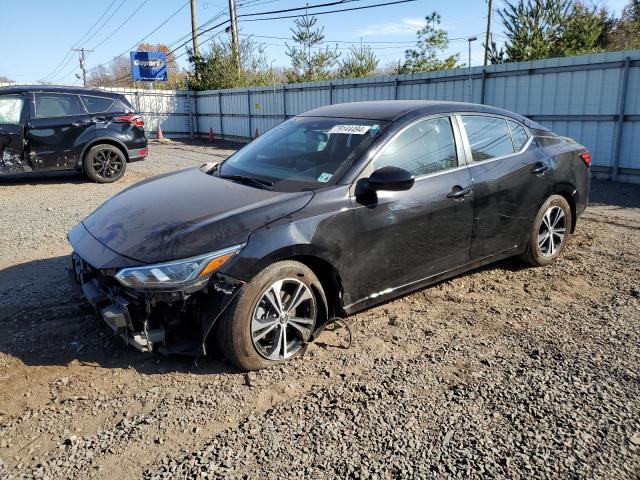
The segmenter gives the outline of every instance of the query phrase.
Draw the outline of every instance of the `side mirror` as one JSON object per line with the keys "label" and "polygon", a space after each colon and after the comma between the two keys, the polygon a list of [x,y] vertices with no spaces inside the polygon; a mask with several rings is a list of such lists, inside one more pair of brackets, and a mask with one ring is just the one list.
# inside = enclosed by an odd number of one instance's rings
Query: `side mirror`
{"label": "side mirror", "polygon": [[391,166],[387,166],[376,170],[371,174],[368,180],[368,185],[370,189],[376,190],[399,191],[403,191],[411,189],[414,184],[415,177],[408,171],[402,168]]}

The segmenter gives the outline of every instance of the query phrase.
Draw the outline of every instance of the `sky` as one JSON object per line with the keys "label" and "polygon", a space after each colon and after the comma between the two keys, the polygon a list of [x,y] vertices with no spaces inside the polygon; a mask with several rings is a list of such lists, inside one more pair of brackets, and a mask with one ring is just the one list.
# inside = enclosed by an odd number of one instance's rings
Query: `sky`
{"label": "sky", "polygon": [[[191,27],[189,2],[185,0],[26,0],[20,1],[0,0],[3,21],[0,31],[0,42],[5,48],[0,58],[0,74],[20,83],[36,82],[42,79],[55,83],[66,84],[79,83],[78,53],[70,49],[82,47],[95,50],[87,55],[87,68],[96,67],[129,50],[146,36],[145,42],[179,45],[189,37]],[[378,56],[382,67],[404,58],[404,50],[415,43],[416,31],[424,25],[424,17],[435,10],[442,15],[442,27],[447,31],[450,39],[449,49],[441,57],[460,52],[460,62],[468,63],[468,37],[477,36],[478,40],[472,43],[471,65],[482,65],[484,34],[487,16],[487,0],[419,0],[408,3],[318,16],[318,25],[324,26],[326,44],[337,45],[344,56],[352,43],[370,43]],[[247,21],[256,17],[239,17],[239,29],[242,36],[254,35],[256,41],[263,44],[270,63],[280,68],[289,65],[284,38],[290,37],[294,19]],[[333,0],[237,0],[239,15],[328,3]],[[197,0],[197,17],[199,26],[213,18],[220,16],[210,27],[224,20],[228,17],[228,0]],[[309,10],[315,12],[383,3],[393,0],[351,0],[342,5]],[[618,14],[627,2],[623,0],[603,0],[604,4]],[[494,15],[494,40],[500,43],[504,38],[499,19]],[[201,35],[200,42],[204,50],[211,41],[210,36],[220,31],[222,27]],[[494,11],[503,5],[504,0],[494,0]],[[185,54],[179,61],[182,68],[188,68]],[[185,52],[184,46],[175,55]]]}

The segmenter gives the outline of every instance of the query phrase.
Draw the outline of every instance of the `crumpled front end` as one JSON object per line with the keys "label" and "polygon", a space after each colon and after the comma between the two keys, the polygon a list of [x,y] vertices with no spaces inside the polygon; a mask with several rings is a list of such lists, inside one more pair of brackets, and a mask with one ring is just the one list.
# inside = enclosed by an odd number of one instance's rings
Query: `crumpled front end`
{"label": "crumpled front end", "polygon": [[75,251],[72,255],[72,268],[70,272],[75,283],[103,321],[128,344],[143,352],[159,351],[163,353],[174,353],[196,355],[205,355],[207,351],[207,339],[213,327],[220,316],[227,308],[243,283],[217,272],[206,282],[177,289],[163,290],[140,290],[126,287],[120,284],[114,276],[118,270],[114,268],[99,269],[92,266]]}

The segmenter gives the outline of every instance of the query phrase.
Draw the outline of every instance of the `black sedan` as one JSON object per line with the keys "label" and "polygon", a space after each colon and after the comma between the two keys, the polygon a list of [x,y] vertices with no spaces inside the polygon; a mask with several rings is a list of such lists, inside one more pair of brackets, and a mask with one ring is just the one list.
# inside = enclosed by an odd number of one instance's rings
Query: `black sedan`
{"label": "black sedan", "polygon": [[385,101],[334,105],[313,110],[283,122],[221,163],[176,172],[148,179],[113,197],[70,232],[74,277],[101,317],[126,341],[143,351],[207,354],[214,340],[230,362],[245,370],[257,369],[288,360],[300,352],[316,330],[332,316],[348,315],[451,276],[510,256],[519,256],[534,266],[548,265],[560,256],[588,201],[590,155],[583,146],[517,114],[483,105],[422,101]]}

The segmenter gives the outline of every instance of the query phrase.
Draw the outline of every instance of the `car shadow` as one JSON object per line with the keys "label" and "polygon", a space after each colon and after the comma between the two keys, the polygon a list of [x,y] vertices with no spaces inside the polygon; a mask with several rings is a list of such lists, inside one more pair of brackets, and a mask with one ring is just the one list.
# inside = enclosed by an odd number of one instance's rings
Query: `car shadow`
{"label": "car shadow", "polygon": [[36,172],[32,172],[0,176],[0,186],[23,185],[63,184],[76,184],[91,183],[83,173],[74,170],[66,171]]}
{"label": "car shadow", "polygon": [[129,346],[99,319],[90,305],[73,286],[67,272],[71,259],[67,255],[17,264],[0,270],[0,353],[16,358],[28,366],[66,366],[73,362],[83,365],[119,369],[134,368],[137,372],[149,375],[173,372],[188,372],[197,374],[228,373],[240,373],[237,369],[223,361],[221,355],[215,351],[202,360],[189,356],[150,354],[142,353]]}
{"label": "car shadow", "polygon": [[602,180],[592,180],[589,198],[589,203],[596,205],[604,205],[622,208],[640,208],[640,184],[620,183]]}

